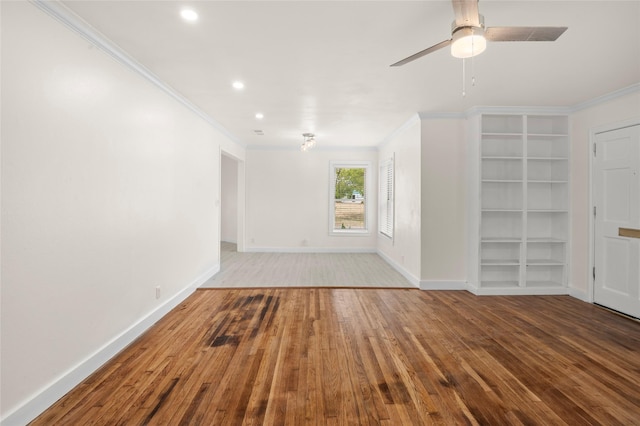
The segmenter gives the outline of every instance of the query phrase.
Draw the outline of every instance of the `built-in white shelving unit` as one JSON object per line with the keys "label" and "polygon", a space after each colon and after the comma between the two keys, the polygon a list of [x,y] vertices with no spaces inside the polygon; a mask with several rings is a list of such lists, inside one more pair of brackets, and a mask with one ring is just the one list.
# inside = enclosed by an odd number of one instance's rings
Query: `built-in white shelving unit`
{"label": "built-in white shelving unit", "polygon": [[488,293],[557,293],[566,288],[569,208],[569,129],[567,116],[553,115],[499,114],[480,115],[479,122],[479,206],[478,291]]}

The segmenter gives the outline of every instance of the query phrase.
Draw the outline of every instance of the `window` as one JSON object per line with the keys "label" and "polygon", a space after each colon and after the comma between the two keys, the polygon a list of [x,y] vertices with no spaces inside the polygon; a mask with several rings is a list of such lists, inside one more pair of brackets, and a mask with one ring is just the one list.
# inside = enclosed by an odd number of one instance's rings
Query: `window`
{"label": "window", "polygon": [[394,158],[392,157],[381,163],[379,175],[379,194],[378,198],[379,208],[379,215],[378,220],[380,233],[390,238],[393,238],[394,222]]}
{"label": "window", "polygon": [[368,233],[368,206],[367,191],[370,162],[330,162],[330,194],[329,198],[330,204],[330,234],[361,234]]}

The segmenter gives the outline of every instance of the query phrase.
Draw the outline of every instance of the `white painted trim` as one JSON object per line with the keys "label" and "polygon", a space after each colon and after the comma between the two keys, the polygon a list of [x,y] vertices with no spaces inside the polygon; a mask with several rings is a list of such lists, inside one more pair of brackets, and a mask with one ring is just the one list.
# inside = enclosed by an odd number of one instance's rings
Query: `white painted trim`
{"label": "white painted trim", "polygon": [[475,115],[484,114],[488,114],[545,115],[570,115],[582,110],[593,107],[636,92],[640,91],[640,83],[636,83],[629,86],[575,105],[551,107],[539,106],[474,106],[464,112],[457,113],[453,112],[445,113],[418,113],[420,119],[465,119]]}
{"label": "white painted trim", "polygon": [[640,91],[640,83],[636,83],[629,86],[604,95],[595,98],[569,107],[570,112],[573,113],[596,106],[633,93]]}
{"label": "white painted trim", "polygon": [[569,296],[573,297],[587,303],[593,303],[593,298],[589,293],[577,288],[570,287],[569,286],[568,291]]}
{"label": "white painted trim", "polygon": [[480,296],[488,295],[492,296],[513,295],[570,295],[568,287],[523,287],[501,288],[483,288],[481,287],[474,289],[473,294]]}
{"label": "white painted trim", "polygon": [[636,116],[625,120],[606,124],[593,127],[590,131],[590,135],[594,136],[597,134],[616,130],[634,126],[640,124],[640,116]]}
{"label": "white painted trim", "polygon": [[416,123],[420,121],[420,114],[414,114],[404,123],[399,127],[384,138],[377,146],[377,150],[379,150],[386,145],[398,137],[398,135],[402,133],[407,129]]}
{"label": "white painted trim", "polygon": [[[36,6],[91,43],[95,45],[121,64],[143,77],[207,122],[232,141],[246,149],[299,150],[299,146],[289,147],[269,147],[253,146],[249,147],[235,136],[209,115],[171,87],[118,46],[57,0],[29,0]],[[354,147],[336,146],[318,147],[317,150],[378,150],[413,123],[417,119],[421,120],[434,119],[465,119],[474,114],[487,113],[516,114],[520,113],[535,114],[570,114],[635,92],[640,90],[640,82],[630,86],[576,105],[565,107],[499,107],[477,106],[463,112],[416,113],[406,122],[386,137],[378,145],[367,147]]]}
{"label": "white painted trim", "polygon": [[[483,114],[549,115],[570,115],[576,112],[602,104],[623,96],[624,96],[640,91],[640,82],[632,85],[578,104],[567,106],[546,107],[542,106],[475,106],[463,112],[435,112],[431,113],[419,112],[413,115],[404,123],[387,136],[376,146],[372,149],[379,150],[418,120],[451,119],[467,119],[473,116]],[[264,150],[299,150],[299,146],[291,147],[281,147],[247,146],[247,149]],[[369,150],[371,147],[325,147],[326,150],[338,149],[351,150]]]}
{"label": "white painted trim", "polygon": [[209,115],[159,78],[147,68],[85,21],[58,1],[48,0],[29,0],[35,5],[49,15],[106,53],[118,62],[150,82],[178,102],[203,119],[209,124],[229,139],[244,148],[245,144],[243,143]]}
{"label": "white painted trim", "polygon": [[35,394],[21,405],[9,413],[0,421],[0,425],[5,426],[26,424],[34,419],[67,393],[97,370],[140,336],[159,320],[186,299],[201,285],[220,271],[220,265],[218,264],[202,274],[186,287],[175,295],[140,319],[88,357],[61,375],[51,383]]}
{"label": "white painted trim", "polygon": [[337,247],[326,247],[328,248],[320,247],[246,247],[245,252],[250,253],[250,252],[259,253],[377,253],[376,248],[365,248],[357,247],[353,248]]}
{"label": "white painted trim", "polygon": [[252,151],[268,151],[272,152],[285,151],[289,152],[293,151],[297,151],[304,155],[312,155],[312,153],[317,151],[324,152],[351,152],[356,151],[365,152],[378,151],[378,146],[357,146],[335,145],[317,145],[310,150],[305,152],[300,151],[300,144],[293,143],[292,145],[247,145],[245,150]]}
{"label": "white painted trim", "polygon": [[467,117],[480,114],[503,114],[526,115],[568,115],[572,112],[570,107],[552,107],[530,106],[515,106],[511,107],[505,106],[475,106],[466,111],[466,115]]}
{"label": "white painted trim", "polygon": [[444,112],[426,113],[422,113],[422,112],[418,114],[421,120],[447,119],[466,119],[469,115],[469,111],[465,112]]}
{"label": "white painted trim", "polygon": [[402,266],[389,257],[379,249],[376,253],[392,267],[411,283],[411,284],[417,288],[420,286],[420,282],[419,278],[414,276],[407,270]]}
{"label": "white painted trim", "polygon": [[593,188],[594,160],[593,149],[595,142],[596,133],[594,129],[589,130],[588,163],[588,197],[589,201],[588,226],[589,237],[588,258],[588,267],[587,276],[588,278],[586,298],[592,302],[594,301],[595,282],[592,271],[595,266],[595,237],[594,228],[595,226],[594,217],[592,213],[595,205]]}
{"label": "white painted trim", "polygon": [[419,286],[420,290],[468,290],[468,285],[466,281],[448,280],[421,280]]}
{"label": "white painted trim", "polygon": [[478,295],[478,283],[476,282],[467,282],[467,291],[468,291],[475,295]]}

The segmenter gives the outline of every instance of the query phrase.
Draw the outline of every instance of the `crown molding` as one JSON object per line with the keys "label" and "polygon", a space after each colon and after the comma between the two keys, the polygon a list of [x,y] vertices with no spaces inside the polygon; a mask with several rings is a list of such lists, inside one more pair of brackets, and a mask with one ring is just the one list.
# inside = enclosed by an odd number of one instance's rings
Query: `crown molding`
{"label": "crown molding", "polygon": [[132,57],[126,52],[57,0],[29,0],[37,7],[100,49],[125,67],[141,76],[204,120],[222,134],[235,143],[244,148],[247,146],[209,115],[155,75],[147,68]]}
{"label": "crown molding", "polygon": [[[378,151],[378,146],[345,146],[327,145],[319,146],[317,145],[305,153],[307,153],[311,156],[313,152],[342,152],[347,151],[351,152],[356,151]],[[248,145],[245,147],[247,151],[289,151],[302,152],[299,146],[269,145]]]}
{"label": "crown molding", "polygon": [[629,86],[592,99],[575,105],[570,108],[570,112],[573,113],[602,104],[633,93],[640,92],[640,83],[636,83]]}
{"label": "crown molding", "polygon": [[[243,148],[254,150],[298,150],[298,148],[248,146],[231,133],[213,118],[174,89],[163,81],[143,65],[135,60],[122,49],[57,0],[29,0],[46,13],[102,50],[118,62],[143,77],[204,120],[221,133],[235,143]],[[440,112],[430,113],[420,112],[413,115],[403,124],[386,137],[378,144],[372,147],[335,147],[313,148],[317,150],[378,150],[392,140],[418,120],[451,119],[464,119],[481,114],[514,114],[567,115],[640,91],[640,82],[635,84],[572,106],[561,107],[495,106],[475,106],[463,112]]]}
{"label": "crown molding", "polygon": [[416,113],[411,116],[408,120],[395,130],[383,139],[376,147],[377,151],[381,149],[393,140],[400,134],[413,125],[419,122],[421,118],[420,114]]}
{"label": "crown molding", "polygon": [[421,112],[417,114],[421,120],[449,119],[466,119],[469,115],[465,112],[439,112],[431,113]]}
{"label": "crown molding", "polygon": [[523,114],[532,115],[568,115],[571,111],[569,107],[552,107],[530,106],[513,106],[509,107],[505,106],[476,106],[467,110],[465,114],[467,118],[473,116],[481,114],[508,114],[525,115]]}

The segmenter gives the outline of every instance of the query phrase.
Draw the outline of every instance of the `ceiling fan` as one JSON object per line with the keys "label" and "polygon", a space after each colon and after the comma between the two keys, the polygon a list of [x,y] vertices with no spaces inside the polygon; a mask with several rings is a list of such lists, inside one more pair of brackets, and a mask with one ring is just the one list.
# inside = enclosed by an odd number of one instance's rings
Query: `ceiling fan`
{"label": "ceiling fan", "polygon": [[567,30],[567,27],[491,27],[485,28],[483,16],[478,13],[478,0],[452,0],[455,19],[452,24],[452,39],[445,40],[395,63],[391,65],[392,67],[404,65],[428,54],[450,45],[452,56],[459,58],[466,58],[478,55],[485,50],[487,41],[554,41]]}

